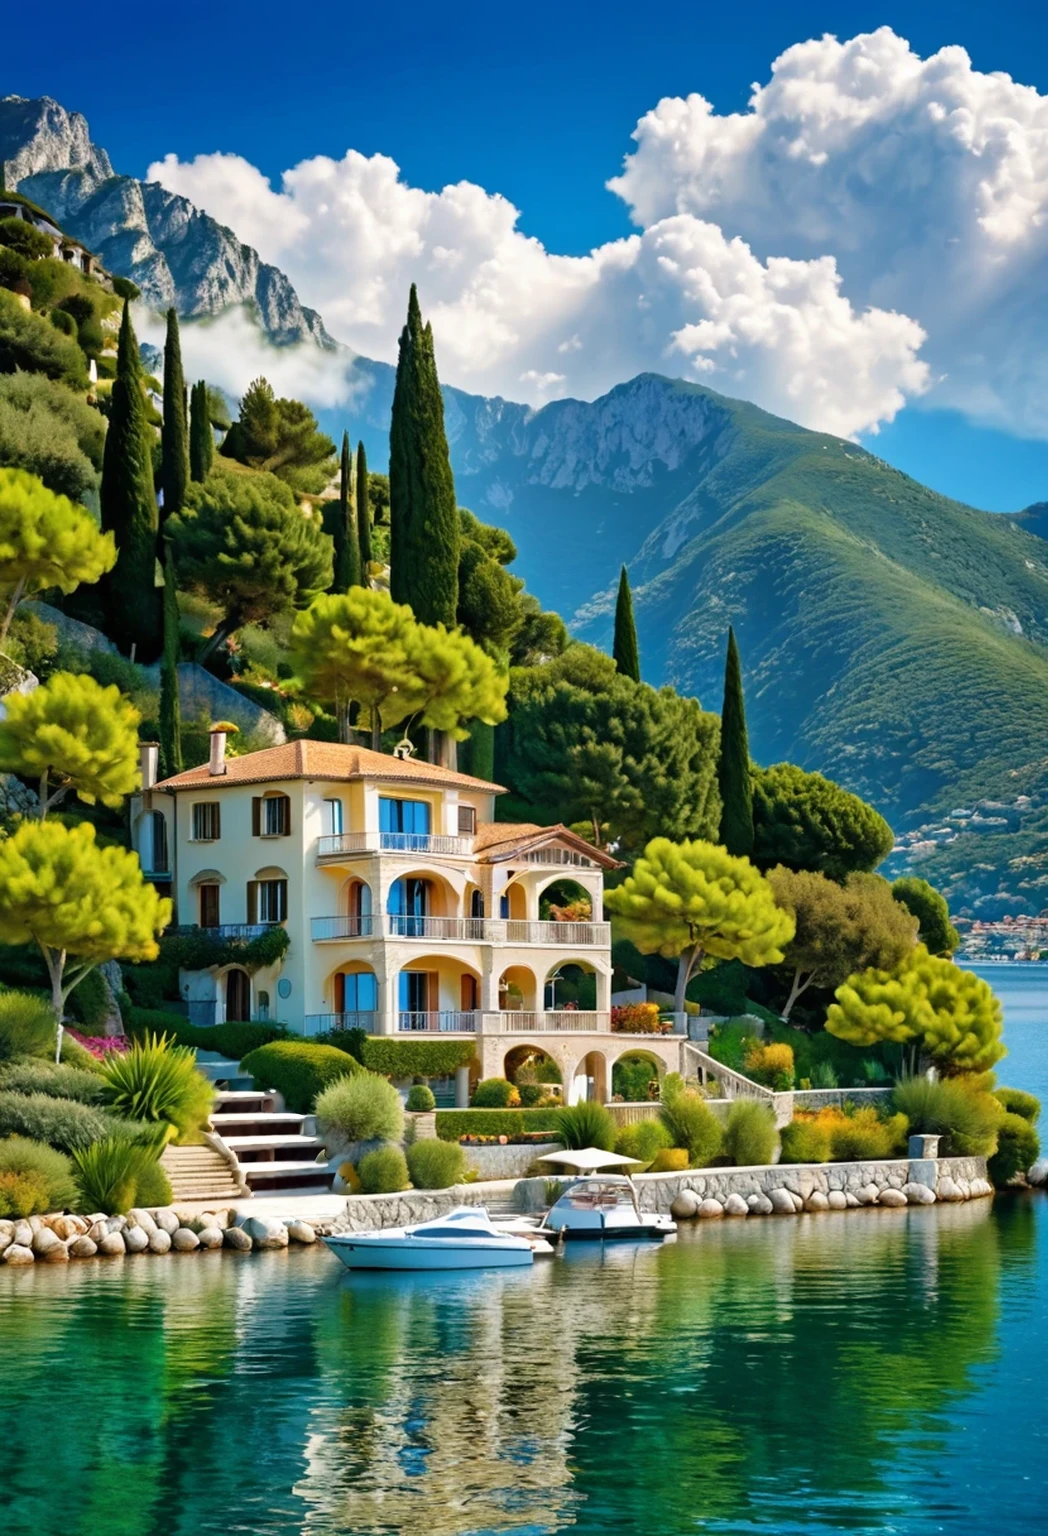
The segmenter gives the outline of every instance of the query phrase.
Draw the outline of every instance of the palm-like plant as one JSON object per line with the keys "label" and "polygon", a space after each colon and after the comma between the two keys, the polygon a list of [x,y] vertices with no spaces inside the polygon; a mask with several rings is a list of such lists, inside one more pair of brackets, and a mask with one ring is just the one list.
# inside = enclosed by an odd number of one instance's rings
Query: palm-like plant
{"label": "palm-like plant", "polygon": [[130,1119],[153,1122],[166,1122],[180,1142],[197,1138],[207,1123],[213,1096],[212,1086],[197,1069],[193,1050],[170,1043],[167,1036],[148,1035],[135,1043],[125,1054],[108,1057],[104,1066],[108,1101],[118,1113]]}
{"label": "palm-like plant", "polygon": [[74,1176],[79,1192],[78,1206],[82,1212],[103,1212],[107,1214],[126,1214],[135,1203],[140,1184],[155,1164],[159,1147],[109,1136],[73,1153]]}
{"label": "palm-like plant", "polygon": [[568,1150],[595,1147],[609,1151],[614,1151],[617,1133],[617,1125],[611,1113],[602,1105],[594,1101],[584,1100],[572,1106],[561,1109],[557,1112],[555,1134]]}

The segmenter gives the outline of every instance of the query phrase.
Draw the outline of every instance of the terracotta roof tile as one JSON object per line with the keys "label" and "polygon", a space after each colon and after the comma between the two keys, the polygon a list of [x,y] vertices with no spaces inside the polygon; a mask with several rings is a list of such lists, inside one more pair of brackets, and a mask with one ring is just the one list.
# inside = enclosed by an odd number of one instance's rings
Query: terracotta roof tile
{"label": "terracotta roof tile", "polygon": [[482,862],[493,862],[550,842],[559,841],[606,868],[621,868],[621,862],[605,851],[588,842],[562,824],[544,826],[528,823],[496,823],[479,826],[474,839],[474,854]]}
{"label": "terracotta roof tile", "polygon": [[206,763],[163,780],[157,787],[175,790],[196,788],[204,785],[213,788],[301,779],[333,780],[372,779],[411,782],[438,787],[454,787],[491,793],[504,793],[502,786],[416,759],[402,759],[361,747],[336,743],[299,740],[225,760],[226,773],[212,776]]}

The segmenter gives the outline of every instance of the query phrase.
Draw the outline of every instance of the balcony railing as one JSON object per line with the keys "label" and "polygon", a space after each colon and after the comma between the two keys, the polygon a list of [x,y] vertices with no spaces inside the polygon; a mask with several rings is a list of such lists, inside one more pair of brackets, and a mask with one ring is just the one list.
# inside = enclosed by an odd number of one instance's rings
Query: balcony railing
{"label": "balcony railing", "polygon": [[332,917],[320,917],[311,919],[311,935],[314,942],[343,939],[372,938],[379,930],[381,922],[371,915],[356,915],[346,914]]}
{"label": "balcony railing", "polygon": [[275,922],[248,924],[224,924],[215,926],[185,925],[176,925],[166,930],[167,934],[184,935],[203,934],[213,938],[250,940],[259,937],[270,929],[280,925]]}
{"label": "balcony railing", "polygon": [[506,944],[532,944],[565,948],[608,947],[610,943],[610,925],[606,923],[546,922],[401,914],[347,915],[312,918],[311,931],[314,942],[335,940],[383,938]]}
{"label": "balcony railing", "polygon": [[610,945],[610,924],[602,922],[544,921],[527,921],[510,919],[505,921],[505,942],[509,944],[538,944],[548,946],[590,947],[595,946],[606,947]]}
{"label": "balcony railing", "polygon": [[595,869],[599,867],[595,860],[586,855],[574,850],[552,846],[547,846],[529,850],[514,857],[530,863],[553,865],[568,865],[576,867]]}
{"label": "balcony railing", "polygon": [[378,1031],[378,1015],[373,1011],[346,1011],[309,1015],[304,1016],[302,1033],[307,1036],[313,1036],[337,1030],[362,1029],[371,1035]]}
{"label": "balcony railing", "polygon": [[387,914],[384,921],[386,935],[393,938],[452,940],[471,942],[483,942],[485,938],[485,921],[480,918],[463,918],[436,916],[421,916],[410,914]]}
{"label": "balcony railing", "polygon": [[397,1032],[454,1033],[475,1033],[478,1026],[479,1014],[472,1011],[452,1011],[443,1010],[432,1012],[420,1012],[400,1011],[397,1016]]}
{"label": "balcony railing", "polygon": [[317,839],[316,857],[318,861],[337,859],[382,852],[450,856],[465,858],[472,854],[473,841],[471,837],[426,833],[405,833],[373,830],[322,836]]}
{"label": "balcony railing", "polygon": [[537,1011],[525,1010],[509,1010],[498,1012],[486,1012],[481,1015],[481,1028],[483,1032],[502,1033],[606,1033],[611,1031],[610,1012],[571,1009]]}

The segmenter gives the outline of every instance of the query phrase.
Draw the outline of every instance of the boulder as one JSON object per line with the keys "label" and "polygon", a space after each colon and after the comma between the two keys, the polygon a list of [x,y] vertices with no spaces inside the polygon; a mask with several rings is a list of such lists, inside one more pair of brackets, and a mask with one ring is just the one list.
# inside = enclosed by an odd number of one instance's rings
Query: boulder
{"label": "boulder", "polygon": [[138,1226],[129,1225],[122,1234],[127,1252],[133,1254],[141,1253],[147,1250],[149,1246],[150,1233]]}
{"label": "boulder", "polygon": [[98,1243],[98,1253],[105,1256],[123,1256],[127,1251],[122,1231],[113,1231],[105,1234]]}
{"label": "boulder", "polygon": [[127,1216],[117,1214],[106,1217],[105,1224],[106,1230],[110,1233],[119,1232],[123,1232],[126,1228],[128,1224]]}
{"label": "boulder", "polygon": [[213,1224],[202,1227],[197,1235],[200,1249],[210,1250],[221,1249],[223,1242],[223,1232],[218,1226]]}
{"label": "boulder", "polygon": [[972,1198],[982,1198],[991,1196],[995,1194],[994,1186],[987,1180],[982,1178],[978,1178],[970,1182],[969,1189]]}
{"label": "boulder", "polygon": [[879,1195],[879,1205],[891,1208],[907,1206],[907,1196],[899,1189],[888,1187],[881,1191]]}
{"label": "boulder", "polygon": [[801,1213],[804,1209],[804,1200],[801,1195],[794,1191],[789,1191],[791,1196],[795,1213]]}
{"label": "boulder", "polygon": [[169,1209],[164,1209],[155,1213],[155,1224],[160,1230],[171,1236],[179,1229],[180,1222],[174,1211]]}
{"label": "boulder", "polygon": [[795,1210],[792,1193],[784,1188],[776,1188],[768,1192],[774,1214],[794,1214]]}
{"label": "boulder", "polygon": [[705,1198],[699,1203],[696,1214],[700,1220],[716,1219],[724,1217],[725,1209],[720,1201],[712,1198]]}
{"label": "boulder", "polygon": [[82,1234],[72,1239],[69,1244],[68,1251],[70,1258],[83,1258],[94,1257],[97,1253],[97,1245],[88,1235]]}
{"label": "boulder", "polygon": [[879,1197],[879,1191],[876,1185],[870,1183],[861,1187],[857,1192],[857,1198],[860,1204],[865,1206],[878,1203]]}
{"label": "boulder", "polygon": [[834,1189],[829,1192],[827,1197],[828,1205],[831,1210],[842,1210],[847,1208],[848,1202],[846,1194],[841,1189]]}
{"label": "boulder", "polygon": [[91,1222],[88,1234],[97,1245],[108,1234],[108,1230],[105,1218],[100,1218]]}
{"label": "boulder", "polygon": [[305,1245],[310,1245],[316,1243],[316,1234],[312,1226],[304,1220],[298,1219],[289,1223],[287,1228],[289,1240]]}
{"label": "boulder", "polygon": [[57,1249],[62,1249],[63,1257],[67,1257],[63,1241],[51,1228],[43,1227],[34,1233],[31,1246],[36,1257],[42,1259],[50,1259]]}
{"label": "boulder", "polygon": [[738,1193],[733,1192],[729,1195],[724,1203],[724,1215],[730,1217],[744,1217],[749,1215],[749,1207],[746,1200]]}
{"label": "boulder", "polygon": [[935,1203],[936,1199],[935,1193],[929,1186],[918,1183],[906,1183],[901,1192],[905,1197],[908,1204],[915,1205],[929,1205]]}
{"label": "boulder", "polygon": [[848,1208],[858,1208],[861,1203],[857,1196],[850,1190],[845,1192],[845,1203]]}
{"label": "boulder", "polygon": [[14,1242],[13,1234],[13,1230],[0,1230],[0,1255]]}
{"label": "boulder", "polygon": [[252,1240],[249,1234],[240,1227],[234,1226],[228,1226],[223,1233],[223,1242],[225,1247],[239,1252],[250,1252],[253,1246]]}
{"label": "boulder", "polygon": [[15,1245],[27,1247],[31,1247],[34,1233],[33,1229],[27,1220],[19,1219],[14,1224],[12,1235],[12,1240]]}
{"label": "boulder", "polygon": [[685,1220],[695,1218],[698,1210],[699,1198],[693,1189],[682,1189],[671,1203],[670,1213],[675,1220]]}
{"label": "boulder", "polygon": [[14,1243],[8,1246],[4,1254],[4,1260],[8,1265],[19,1266],[35,1264],[35,1256],[31,1247],[20,1243]]}
{"label": "boulder", "polygon": [[809,1195],[804,1208],[810,1212],[824,1212],[830,1209],[828,1195],[819,1190],[815,1190]]}
{"label": "boulder", "polygon": [[940,1175],[937,1185],[937,1197],[939,1201],[952,1203],[962,1201],[964,1197],[953,1178],[947,1175]]}
{"label": "boulder", "polygon": [[86,1224],[81,1224],[81,1219],[75,1216],[61,1215],[50,1219],[50,1229],[64,1242],[82,1234],[86,1229]]}
{"label": "boulder", "polygon": [[173,1249],[178,1252],[191,1252],[200,1247],[200,1240],[197,1234],[187,1227],[181,1225],[171,1237],[171,1244]]}
{"label": "boulder", "polygon": [[1033,1187],[1043,1187],[1048,1184],[1048,1158],[1039,1158],[1027,1172],[1027,1182]]}
{"label": "boulder", "polygon": [[146,1209],[132,1209],[128,1215],[128,1222],[129,1226],[137,1227],[146,1232],[147,1236],[157,1230],[157,1224],[153,1217]]}
{"label": "boulder", "polygon": [[163,1255],[168,1253],[171,1248],[171,1237],[165,1230],[158,1228],[148,1236],[148,1248],[151,1253]]}
{"label": "boulder", "polygon": [[241,1228],[251,1239],[254,1248],[265,1250],[285,1248],[288,1246],[288,1232],[284,1223],[278,1220],[258,1217],[248,1217],[243,1222]]}
{"label": "boulder", "polygon": [[758,1215],[767,1215],[773,1213],[774,1208],[768,1196],[762,1193],[754,1193],[747,1197],[747,1205],[751,1213]]}

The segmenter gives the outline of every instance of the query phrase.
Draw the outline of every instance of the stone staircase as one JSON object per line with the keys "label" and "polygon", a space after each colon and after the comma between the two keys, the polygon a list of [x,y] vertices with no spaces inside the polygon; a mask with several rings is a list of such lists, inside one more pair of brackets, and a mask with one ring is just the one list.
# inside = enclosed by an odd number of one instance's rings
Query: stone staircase
{"label": "stone staircase", "polygon": [[212,1129],[236,1157],[243,1177],[252,1193],[326,1193],[330,1189],[333,1177],[324,1164],[318,1164],[316,1158],[323,1150],[323,1143],[313,1132],[313,1117],[276,1108],[276,1098],[262,1090],[217,1090],[211,1120]]}
{"label": "stone staircase", "polygon": [[217,1205],[239,1198],[242,1192],[234,1170],[217,1149],[207,1144],[187,1146],[166,1146],[161,1158],[161,1164],[170,1182],[174,1201],[206,1200]]}

